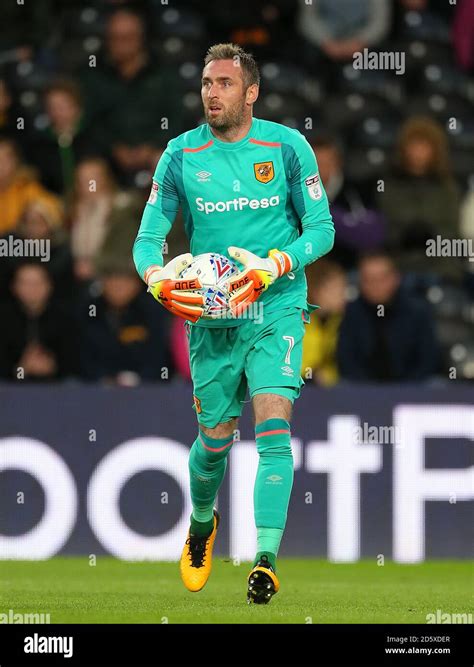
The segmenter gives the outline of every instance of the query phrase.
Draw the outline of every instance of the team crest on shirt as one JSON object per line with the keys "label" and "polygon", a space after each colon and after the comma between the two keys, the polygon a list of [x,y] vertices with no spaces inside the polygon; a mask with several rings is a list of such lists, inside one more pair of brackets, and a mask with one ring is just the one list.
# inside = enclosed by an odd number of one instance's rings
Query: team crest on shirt
{"label": "team crest on shirt", "polygon": [[267,183],[271,181],[274,177],[274,166],[272,161],[267,161],[265,162],[254,163],[254,170],[255,176],[258,181],[263,183]]}

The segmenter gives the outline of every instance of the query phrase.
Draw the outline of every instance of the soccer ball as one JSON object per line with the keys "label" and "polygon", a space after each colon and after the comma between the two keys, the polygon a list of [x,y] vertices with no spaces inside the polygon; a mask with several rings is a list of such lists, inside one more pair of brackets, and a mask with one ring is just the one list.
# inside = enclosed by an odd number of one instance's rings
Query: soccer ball
{"label": "soccer ball", "polygon": [[225,284],[230,278],[238,274],[240,270],[235,262],[223,255],[216,253],[203,253],[195,257],[190,265],[180,274],[180,278],[197,275],[199,277],[202,287],[199,291],[204,295],[204,312],[202,317],[206,319],[216,319],[224,317],[231,317],[231,312],[229,306],[229,294]]}

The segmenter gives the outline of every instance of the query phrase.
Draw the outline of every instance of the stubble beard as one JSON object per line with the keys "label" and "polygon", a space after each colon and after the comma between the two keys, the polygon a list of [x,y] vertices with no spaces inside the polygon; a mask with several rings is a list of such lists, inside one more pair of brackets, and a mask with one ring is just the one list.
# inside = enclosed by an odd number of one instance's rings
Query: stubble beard
{"label": "stubble beard", "polygon": [[222,113],[220,117],[215,118],[211,117],[207,109],[205,113],[207,122],[208,122],[209,126],[217,130],[221,133],[225,133],[237,129],[244,123],[245,115],[245,101],[243,98],[240,104],[236,104]]}

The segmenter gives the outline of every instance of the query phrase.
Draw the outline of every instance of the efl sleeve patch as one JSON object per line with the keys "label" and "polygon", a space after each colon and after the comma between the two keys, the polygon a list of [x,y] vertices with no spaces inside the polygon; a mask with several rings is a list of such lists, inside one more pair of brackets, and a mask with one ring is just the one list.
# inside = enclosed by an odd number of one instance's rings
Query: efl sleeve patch
{"label": "efl sleeve patch", "polygon": [[159,189],[159,187],[158,183],[154,180],[153,180],[151,189],[149,197],[147,201],[147,203],[151,204],[155,204],[156,202]]}
{"label": "efl sleeve patch", "polygon": [[317,173],[304,180],[305,184],[308,190],[308,193],[313,200],[319,200],[322,196],[322,190],[321,188],[320,177],[318,173]]}

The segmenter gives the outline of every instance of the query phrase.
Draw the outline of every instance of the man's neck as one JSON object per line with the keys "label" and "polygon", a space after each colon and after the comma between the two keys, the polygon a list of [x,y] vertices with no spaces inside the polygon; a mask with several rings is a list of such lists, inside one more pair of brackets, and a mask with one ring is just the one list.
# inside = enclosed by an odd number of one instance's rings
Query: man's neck
{"label": "man's neck", "polygon": [[33,303],[29,304],[23,303],[21,305],[23,310],[28,317],[34,319],[40,317],[46,309],[47,304],[43,302],[38,303]]}
{"label": "man's neck", "polygon": [[147,54],[144,52],[140,52],[132,59],[126,62],[118,64],[117,68],[122,78],[126,79],[130,79],[134,77],[146,64],[148,60]]}
{"label": "man's neck", "polygon": [[237,127],[230,128],[229,130],[222,132],[215,128],[210,127],[211,132],[218,140],[229,143],[233,143],[237,142],[246,137],[250,130],[252,123],[253,118],[251,115],[243,124]]}
{"label": "man's neck", "polygon": [[80,115],[78,114],[76,118],[75,118],[70,122],[66,124],[56,124],[58,123],[52,125],[53,132],[57,135],[62,135],[64,134],[74,136],[77,130],[79,122]]}

